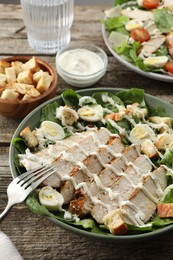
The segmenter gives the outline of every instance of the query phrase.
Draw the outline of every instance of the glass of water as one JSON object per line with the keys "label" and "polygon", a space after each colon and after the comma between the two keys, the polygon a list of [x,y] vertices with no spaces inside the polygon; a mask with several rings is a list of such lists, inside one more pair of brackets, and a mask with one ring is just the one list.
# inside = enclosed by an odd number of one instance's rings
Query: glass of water
{"label": "glass of water", "polygon": [[22,8],[23,18],[27,31],[28,41],[31,47],[35,50],[40,53],[50,54],[54,54],[69,44],[71,37],[70,29],[73,23],[74,13],[74,0],[21,0],[21,4]]}

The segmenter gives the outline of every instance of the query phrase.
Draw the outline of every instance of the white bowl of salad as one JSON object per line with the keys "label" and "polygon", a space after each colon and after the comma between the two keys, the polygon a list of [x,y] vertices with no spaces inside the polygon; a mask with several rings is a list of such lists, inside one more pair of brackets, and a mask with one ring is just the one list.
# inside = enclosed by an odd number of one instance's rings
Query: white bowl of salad
{"label": "white bowl of salad", "polygon": [[109,49],[116,59],[129,68],[145,76],[164,81],[171,82],[173,81],[173,35],[172,27],[173,21],[173,6],[170,0],[139,0],[135,1],[123,0],[115,0],[114,5],[111,9],[105,11],[105,17],[102,29],[104,41]]}
{"label": "white bowl of salad", "polygon": [[173,133],[172,122],[173,114],[172,105],[155,97],[145,94],[142,89],[109,89],[98,88],[79,91],[68,89],[59,96],[43,104],[30,113],[20,124],[14,134],[10,148],[9,161],[12,174],[14,178],[23,171],[30,170],[43,164],[51,164],[56,169],[55,173],[46,179],[26,200],[26,205],[35,213],[43,215],[62,228],[87,237],[110,241],[137,240],[154,236],[172,229],[173,225],[173,208],[172,204],[173,178],[172,160],[173,156]]}

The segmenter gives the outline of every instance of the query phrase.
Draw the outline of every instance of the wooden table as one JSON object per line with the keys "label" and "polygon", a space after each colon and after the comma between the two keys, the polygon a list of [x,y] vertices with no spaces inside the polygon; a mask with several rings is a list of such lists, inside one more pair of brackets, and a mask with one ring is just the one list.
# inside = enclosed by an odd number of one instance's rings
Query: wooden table
{"label": "wooden table", "polygon": [[[152,240],[129,244],[130,243],[120,244],[106,243],[90,240],[68,232],[63,230],[44,218],[31,213],[24,203],[15,206],[6,218],[1,224],[1,230],[9,236],[25,260],[26,259],[58,260],[67,259],[77,259],[84,260],[97,259],[101,260],[106,259],[150,259],[152,260],[173,259],[173,233],[166,234],[162,237],[154,238]],[[75,18],[72,30],[72,41],[82,41],[86,40],[92,42],[101,47],[106,51],[109,59],[108,69],[106,74],[94,87],[120,87],[125,88],[136,87],[143,88],[148,93],[159,97],[171,102],[173,101],[173,84],[169,83],[161,82],[148,78],[146,78],[129,70],[113,58],[104,43],[101,31],[101,20],[104,16],[103,10],[110,7],[102,6],[75,6]],[[13,55],[24,54],[36,55],[46,60],[55,67],[55,56],[47,56],[35,53],[29,46],[26,37],[26,31],[22,20],[21,9],[19,5],[8,5],[0,4],[0,59]],[[8,158],[10,141],[15,130],[20,122],[19,120],[11,119],[0,116],[0,211],[2,211],[6,205],[7,200],[6,193],[7,186],[12,179],[9,167]],[[58,94],[69,87],[60,77],[59,79]]]}

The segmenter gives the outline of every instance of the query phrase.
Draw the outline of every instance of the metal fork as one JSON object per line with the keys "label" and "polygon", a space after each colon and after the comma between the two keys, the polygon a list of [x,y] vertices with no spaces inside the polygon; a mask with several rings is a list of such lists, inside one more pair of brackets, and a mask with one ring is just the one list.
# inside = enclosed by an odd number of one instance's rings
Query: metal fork
{"label": "metal fork", "polygon": [[13,180],[9,185],[7,189],[8,202],[6,207],[2,213],[0,215],[0,222],[4,218],[11,208],[16,204],[23,202],[31,192],[39,186],[42,182],[56,171],[56,169],[50,165],[43,165],[31,171],[26,172],[13,179]]}

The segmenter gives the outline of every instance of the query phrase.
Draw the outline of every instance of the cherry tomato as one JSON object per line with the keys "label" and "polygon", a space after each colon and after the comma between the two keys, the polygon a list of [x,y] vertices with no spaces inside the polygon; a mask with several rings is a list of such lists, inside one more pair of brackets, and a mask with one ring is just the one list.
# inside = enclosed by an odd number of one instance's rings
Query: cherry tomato
{"label": "cherry tomato", "polygon": [[166,70],[172,74],[173,74],[173,61],[168,61],[165,66]]}
{"label": "cherry tomato", "polygon": [[151,9],[149,10],[157,8],[160,4],[160,0],[143,0],[142,5],[147,9]]}
{"label": "cherry tomato", "polygon": [[139,41],[141,43],[145,41],[148,41],[150,38],[149,32],[145,29],[143,28],[135,28],[137,29],[133,29],[130,33],[130,35],[135,41]]}

